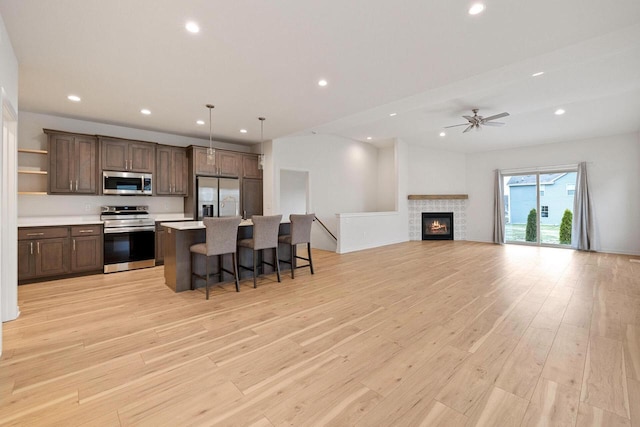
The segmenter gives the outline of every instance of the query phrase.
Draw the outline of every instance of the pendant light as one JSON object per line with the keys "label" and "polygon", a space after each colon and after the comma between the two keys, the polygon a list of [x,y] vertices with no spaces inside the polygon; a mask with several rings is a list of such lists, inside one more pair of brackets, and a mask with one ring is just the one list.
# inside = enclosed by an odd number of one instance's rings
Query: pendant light
{"label": "pendant light", "polygon": [[215,165],[215,150],[212,144],[212,109],[216,107],[211,104],[206,104],[206,106],[209,110],[209,147],[207,150],[207,159],[206,163],[209,165]]}
{"label": "pendant light", "polygon": [[267,119],[264,117],[259,117],[258,119],[260,120],[261,126],[261,148],[259,157],[258,162],[258,167],[260,170],[264,169],[265,156],[264,153],[264,142],[263,129],[264,121]]}

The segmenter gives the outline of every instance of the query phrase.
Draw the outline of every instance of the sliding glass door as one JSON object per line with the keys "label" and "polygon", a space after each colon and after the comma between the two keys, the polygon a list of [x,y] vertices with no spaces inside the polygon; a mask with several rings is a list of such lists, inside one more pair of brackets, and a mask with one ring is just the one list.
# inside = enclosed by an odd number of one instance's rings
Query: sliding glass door
{"label": "sliding glass door", "polygon": [[571,244],[571,226],[573,214],[573,204],[577,174],[574,170],[542,173],[504,175],[503,185],[505,212],[505,242],[510,243],[520,243],[540,245],[559,245],[566,246]]}

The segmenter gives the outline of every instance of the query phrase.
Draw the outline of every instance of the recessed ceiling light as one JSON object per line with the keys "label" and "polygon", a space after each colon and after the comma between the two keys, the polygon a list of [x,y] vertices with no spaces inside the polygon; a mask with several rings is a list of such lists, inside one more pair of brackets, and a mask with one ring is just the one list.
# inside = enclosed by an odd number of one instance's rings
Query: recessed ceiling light
{"label": "recessed ceiling light", "polygon": [[75,95],[68,95],[67,99],[74,102],[78,102],[82,100],[81,99],[79,96]]}
{"label": "recessed ceiling light", "polygon": [[540,76],[544,74],[544,71],[539,71],[541,72],[537,72],[533,74],[532,73],[532,77],[536,77]]}
{"label": "recessed ceiling light", "polygon": [[196,123],[198,125],[203,125],[206,123],[202,120],[197,120]]}
{"label": "recessed ceiling light", "polygon": [[371,140],[374,139],[370,136],[366,137],[367,140]]}
{"label": "recessed ceiling light", "polygon": [[192,33],[198,33],[200,30],[198,24],[192,21],[188,21],[185,26],[186,30]]}
{"label": "recessed ceiling light", "polygon": [[471,15],[476,15],[484,11],[485,7],[484,4],[480,3],[474,3],[470,8],[468,12]]}
{"label": "recessed ceiling light", "polygon": [[245,129],[240,129],[240,133],[246,134],[248,131]]}
{"label": "recessed ceiling light", "polygon": [[147,109],[141,109],[140,112],[145,115],[150,115],[151,113],[151,111]]}
{"label": "recessed ceiling light", "polygon": [[446,136],[446,133],[443,131],[439,133],[439,136],[442,137]]}
{"label": "recessed ceiling light", "polygon": [[390,113],[389,116],[393,117],[397,115],[397,113]]}
{"label": "recessed ceiling light", "polygon": [[322,87],[324,87],[328,85],[328,84],[327,80],[323,79],[322,79],[318,81],[318,85]]}
{"label": "recessed ceiling light", "polygon": [[565,110],[563,109],[558,109],[553,113],[556,115],[561,115],[565,114]]}

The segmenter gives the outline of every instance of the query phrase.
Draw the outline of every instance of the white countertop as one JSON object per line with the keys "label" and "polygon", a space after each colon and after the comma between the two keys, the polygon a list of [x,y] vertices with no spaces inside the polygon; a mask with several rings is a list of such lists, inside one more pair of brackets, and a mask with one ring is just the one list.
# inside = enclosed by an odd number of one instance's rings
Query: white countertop
{"label": "white countertop", "polygon": [[[205,227],[203,221],[185,221],[181,222],[165,222],[161,223],[161,226],[178,230],[204,229]],[[249,226],[253,225],[251,220],[247,219],[241,221],[240,226]]]}
{"label": "white countertop", "polygon": [[18,217],[17,223],[19,227],[54,226],[82,225],[93,224],[101,224],[104,222],[100,220],[100,215],[89,215],[85,216],[52,216],[30,217]]}
{"label": "white countertop", "polygon": [[157,222],[168,221],[193,221],[193,216],[187,216],[183,213],[161,213],[159,214],[153,214],[149,215]]}

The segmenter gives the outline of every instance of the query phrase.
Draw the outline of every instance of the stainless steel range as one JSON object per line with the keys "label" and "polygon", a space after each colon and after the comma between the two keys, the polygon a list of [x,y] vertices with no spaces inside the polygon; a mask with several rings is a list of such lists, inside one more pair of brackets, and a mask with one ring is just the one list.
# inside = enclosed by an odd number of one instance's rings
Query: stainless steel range
{"label": "stainless steel range", "polygon": [[148,212],[148,206],[102,206],[101,219],[104,223],[104,273],[109,273],[128,270],[155,266],[155,224]]}

